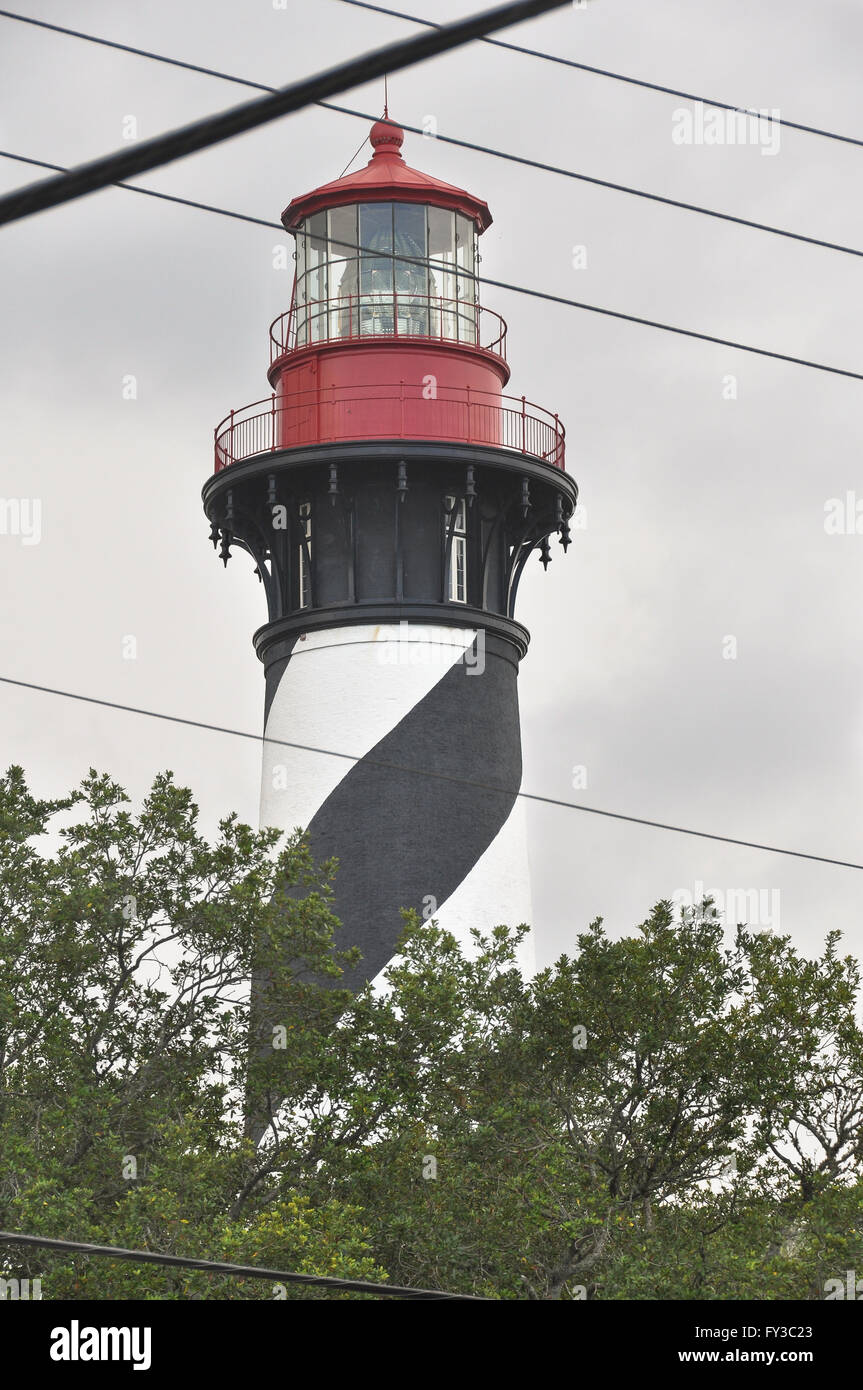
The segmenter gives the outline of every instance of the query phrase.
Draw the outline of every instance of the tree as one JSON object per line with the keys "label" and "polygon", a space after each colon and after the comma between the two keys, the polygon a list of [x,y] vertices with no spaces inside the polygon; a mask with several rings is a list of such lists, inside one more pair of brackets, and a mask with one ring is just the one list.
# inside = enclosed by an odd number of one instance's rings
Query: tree
{"label": "tree", "polygon": [[[63,801],[38,802],[15,767],[0,782],[0,1220],[6,1229],[512,1299],[823,1297],[825,1282],[863,1264],[862,1039],[855,1015],[860,973],[831,933],[819,958],[807,961],[784,939],[724,926],[708,902],[677,917],[661,902],[633,934],[613,941],[596,921],[553,966],[526,983],[514,965],[523,928],[500,927],[464,952],[449,934],[406,913],[402,950],[381,986],[351,996],[338,979],[355,954],[341,950],[331,905],[334,865],[314,866],[301,839],[254,831],[228,816],[212,846],[200,836],[192,796],[163,774],[135,817],[121,788],[94,772]],[[37,1278],[49,1298],[271,1298],[269,1284],[21,1250],[10,1252],[1,1273]],[[246,1135],[244,1108],[264,1117],[264,1137],[256,1147]],[[250,1007],[252,967],[266,986],[266,1012]],[[288,1287],[287,1297],[322,1297],[320,1291]],[[56,850],[43,838],[59,824]]]}
{"label": "tree", "polygon": [[[363,1152],[330,1157],[324,1171],[330,1176],[337,1162],[363,1210],[379,1209],[375,1249],[392,1276],[510,1297],[795,1297],[818,1296],[827,1273],[863,1265],[859,1118],[855,1153],[825,1171],[818,1201],[808,1186],[794,1186],[795,1148],[778,1122],[792,1103],[798,1124],[824,1132],[824,1114],[837,1112],[846,1138],[853,1128],[849,1102],[860,1082],[860,1033],[853,1016],[858,980],[856,962],[838,960],[833,936],[819,961],[802,961],[788,943],[738,929],[732,947],[723,946],[723,926],[709,903],[675,921],[669,903],[660,903],[633,936],[611,942],[598,921],[577,939],[577,951],[525,985],[513,967],[513,934],[502,929],[467,963],[450,937],[414,922],[387,999],[374,1001],[364,1036],[415,1041],[410,1070],[391,1079],[401,1101]],[[841,1037],[844,1062],[810,1063]],[[425,1155],[436,1157],[436,1179],[420,1177]]]}
{"label": "tree", "polygon": [[[91,771],[79,790],[61,801],[34,800],[19,768],[12,768],[0,783],[0,1214],[3,1227],[64,1238],[260,1263],[364,1279],[381,1277],[355,1211],[335,1200],[312,1207],[302,1194],[263,1186],[265,1165],[243,1137],[242,1106],[248,1058],[248,983],[251,963],[263,932],[278,958],[291,957],[299,970],[289,999],[295,1033],[306,1044],[338,1014],[341,992],[304,984],[303,967],[337,978],[341,956],[333,948],[328,882],[313,872],[307,854],[296,842],[275,855],[276,832],[254,832],[229,815],[211,848],[198,833],[192,796],[164,775],[157,779],[138,817],[131,817],[121,788]],[[175,1271],[74,1257],[64,1261],[23,1247],[11,1272],[42,1279],[45,1297],[272,1297],[272,1289]],[[37,843],[54,821],[83,809],[84,817],[60,828],[56,855],[39,854]],[[305,886],[301,901],[285,893],[289,884]],[[289,1297],[309,1296],[291,1287]]]}

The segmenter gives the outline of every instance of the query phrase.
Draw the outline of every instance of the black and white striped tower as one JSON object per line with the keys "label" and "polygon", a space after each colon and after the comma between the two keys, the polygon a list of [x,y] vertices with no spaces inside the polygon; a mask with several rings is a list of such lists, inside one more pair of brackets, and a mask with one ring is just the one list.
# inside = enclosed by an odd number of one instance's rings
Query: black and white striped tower
{"label": "black and white striped tower", "polygon": [[261,824],[306,829],[315,859],[338,858],[335,908],[345,927],[343,944],[359,945],[364,959],[350,986],[375,977],[395,953],[403,907],[414,907],[467,941],[469,929],[531,919],[527,848],[523,813],[517,675],[530,635],[514,616],[519,579],[532,553],[546,566],[555,532],[566,550],[578,490],[564,470],[564,430],[556,415],[502,392],[509,381],[504,321],[479,305],[476,242],[492,220],[487,205],[473,195],[412,169],[402,159],[403,131],[385,118],[372,127],[369,165],[291,202],[281,219],[296,241],[296,274],[291,308],[271,325],[270,397],[229,415],[215,430],[215,472],[202,493],[213,540],[226,564],[233,546],[250,553],[267,596],[269,618],[253,639],[267,676]]}

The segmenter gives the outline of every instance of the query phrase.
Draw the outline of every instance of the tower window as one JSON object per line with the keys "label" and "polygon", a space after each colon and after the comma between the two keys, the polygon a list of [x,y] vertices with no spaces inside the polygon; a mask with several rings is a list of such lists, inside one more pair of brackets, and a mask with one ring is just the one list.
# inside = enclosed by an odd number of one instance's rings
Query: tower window
{"label": "tower window", "polygon": [[311,504],[307,501],[299,504],[299,523],[302,538],[299,543],[298,567],[299,579],[299,608],[305,608],[311,604],[311,580],[310,567],[312,544]]}
{"label": "tower window", "polygon": [[448,524],[453,526],[450,553],[448,594],[450,602],[467,603],[467,530],[466,503],[464,498],[458,499],[450,495],[446,500]]}

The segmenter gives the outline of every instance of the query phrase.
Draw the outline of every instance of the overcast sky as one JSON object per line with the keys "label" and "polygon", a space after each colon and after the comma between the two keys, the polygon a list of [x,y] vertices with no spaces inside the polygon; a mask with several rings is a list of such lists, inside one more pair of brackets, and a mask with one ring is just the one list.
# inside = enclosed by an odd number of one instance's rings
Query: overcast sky
{"label": "overcast sky", "polygon": [[[825,503],[863,490],[859,434],[863,384],[487,288],[483,300],[509,321],[510,391],[561,413],[588,523],[565,558],[556,543],[547,576],[533,559],[521,586],[519,616],[533,634],[520,679],[527,792],[862,863],[861,535],[825,532]],[[265,618],[264,598],[242,554],[224,572],[208,543],[199,491],[212,466],[212,427],[231,408],[267,395],[267,324],[290,303],[290,273],[273,267],[279,233],[110,189],[2,231],[3,412],[0,434],[0,497],[41,501],[41,541],[0,534],[1,674],[255,732],[262,723],[263,676],[249,639]],[[408,135],[407,162],[487,199],[495,221],[481,243],[485,275],[862,372],[860,261]],[[754,145],[678,145],[671,139],[680,100],[477,43],[391,79],[390,115],[414,126],[433,115],[439,132],[863,249],[863,149],[782,128],[775,156]],[[862,138],[860,0],[595,1],[510,31],[512,40],[619,72]],[[537,957],[547,963],[597,914],[616,935],[643,919],[654,902],[681,889],[760,890],[798,944],[814,949],[833,926],[859,954],[861,874],[549,807],[529,806]],[[245,99],[243,89],[0,18],[1,147],[58,164],[78,163],[120,146],[132,116],[142,139]],[[276,86],[417,31],[411,25],[329,0],[135,0],[22,0],[22,12]],[[113,774],[138,800],[162,767],[195,790],[207,831],[230,809],[256,822],[261,750],[250,742],[0,686],[0,763],[22,763],[40,795],[61,794],[92,765]],[[273,220],[292,197],[339,175],[365,134],[363,122],[313,108],[136,180],[148,186]],[[442,22],[482,6],[432,0],[417,13]],[[382,83],[354,90],[344,104],[379,113]],[[0,159],[3,190],[31,181],[33,170]],[[587,768],[587,788],[573,790],[573,767]]]}

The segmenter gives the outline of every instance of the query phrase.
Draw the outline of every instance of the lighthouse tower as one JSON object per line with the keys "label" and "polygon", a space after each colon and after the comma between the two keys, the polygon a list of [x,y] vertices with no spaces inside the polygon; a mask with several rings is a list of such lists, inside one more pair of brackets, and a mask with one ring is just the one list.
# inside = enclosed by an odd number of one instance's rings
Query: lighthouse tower
{"label": "lighthouse tower", "polygon": [[215,430],[215,472],[202,491],[212,539],[226,564],[234,547],[250,553],[267,598],[268,620],[253,636],[266,678],[261,824],[306,831],[316,861],[336,857],[335,910],[345,928],[341,945],[359,945],[363,964],[343,982],[355,989],[379,973],[395,953],[403,908],[414,908],[467,941],[470,928],[531,921],[529,875],[522,801],[517,675],[530,635],[514,616],[520,576],[533,553],[546,568],[555,533],[565,550],[578,489],[564,470],[564,431],[557,415],[509,393],[505,323],[479,302],[477,240],[492,222],[488,206],[474,195],[408,167],[402,155],[403,130],[385,119],[372,126],[368,166],[291,201],[281,220],[296,241],[296,274],[290,309],[270,326],[269,397],[228,415]]}

